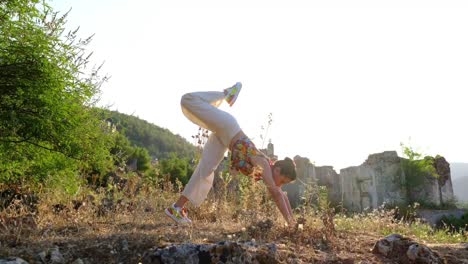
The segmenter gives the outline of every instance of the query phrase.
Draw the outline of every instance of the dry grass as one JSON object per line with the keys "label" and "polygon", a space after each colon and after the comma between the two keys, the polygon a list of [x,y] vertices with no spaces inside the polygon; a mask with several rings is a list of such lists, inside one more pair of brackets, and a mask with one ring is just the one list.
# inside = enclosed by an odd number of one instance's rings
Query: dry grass
{"label": "dry grass", "polygon": [[[210,194],[210,198],[199,208],[189,208],[189,214],[194,222],[194,226],[182,228],[175,225],[164,215],[163,210],[176,199],[180,188],[167,182],[161,184],[159,188],[140,187],[135,181],[121,190],[111,188],[104,191],[81,190],[80,194],[72,198],[57,191],[44,190],[37,193],[39,200],[36,211],[29,209],[18,200],[0,213],[0,256],[19,256],[34,264],[38,253],[49,250],[57,245],[67,261],[72,261],[78,258],[86,259],[91,263],[138,263],[144,253],[152,248],[165,246],[174,243],[215,243],[221,241],[249,241],[254,240],[259,243],[269,243],[274,242],[288,249],[293,257],[308,263],[360,263],[383,263],[387,261],[370,253],[370,248],[382,235],[396,232],[426,243],[451,243],[467,241],[467,237],[446,235],[442,236],[420,223],[411,225],[394,221],[390,211],[380,211],[348,217],[341,214],[336,215],[331,208],[321,208],[305,207],[297,211],[298,225],[291,227],[285,226],[279,212],[268,197],[262,184],[249,183],[240,194],[233,195],[228,191]],[[438,249],[442,256],[445,249],[450,251],[451,256],[464,253],[462,249],[453,251],[456,246],[439,244]]]}

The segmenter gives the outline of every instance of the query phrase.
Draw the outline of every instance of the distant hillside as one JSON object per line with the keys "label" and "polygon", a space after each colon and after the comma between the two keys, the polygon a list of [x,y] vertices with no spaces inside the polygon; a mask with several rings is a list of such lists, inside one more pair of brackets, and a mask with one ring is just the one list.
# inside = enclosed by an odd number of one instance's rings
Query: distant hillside
{"label": "distant hillside", "polygon": [[150,155],[154,158],[163,159],[168,157],[171,152],[175,153],[180,157],[193,158],[196,150],[195,146],[179,135],[175,135],[169,130],[150,123],[137,117],[128,115],[114,111],[109,111],[105,110],[104,113],[106,119],[111,118],[112,123],[116,125],[118,131],[124,134],[130,141],[132,145],[142,147],[147,149]]}
{"label": "distant hillside", "polygon": [[457,198],[461,201],[468,202],[468,163],[450,163],[451,171],[452,181],[454,192]]}

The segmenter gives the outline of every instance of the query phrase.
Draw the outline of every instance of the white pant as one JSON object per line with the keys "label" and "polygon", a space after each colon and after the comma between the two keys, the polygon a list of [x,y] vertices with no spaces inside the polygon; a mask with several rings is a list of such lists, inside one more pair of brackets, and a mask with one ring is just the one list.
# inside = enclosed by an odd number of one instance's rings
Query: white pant
{"label": "white pant", "polygon": [[194,123],[212,132],[207,141],[204,147],[200,161],[184,190],[181,194],[189,199],[193,205],[198,206],[205,200],[213,184],[214,172],[222,160],[232,138],[241,130],[235,118],[230,114],[217,108],[223,101],[225,97],[223,92],[196,92],[185,94],[181,100],[181,104],[182,110],[185,116]]}

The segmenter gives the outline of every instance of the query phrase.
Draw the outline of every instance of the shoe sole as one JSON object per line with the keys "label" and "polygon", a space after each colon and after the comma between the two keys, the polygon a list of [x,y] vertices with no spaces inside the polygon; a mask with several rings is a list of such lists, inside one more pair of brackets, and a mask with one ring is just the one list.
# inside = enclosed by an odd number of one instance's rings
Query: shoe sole
{"label": "shoe sole", "polygon": [[171,214],[167,208],[165,210],[165,214],[177,224],[184,224],[183,222],[179,222],[177,218]]}
{"label": "shoe sole", "polygon": [[238,89],[236,95],[235,93],[233,98],[234,99],[232,99],[230,104],[229,104],[232,108],[232,105],[236,102],[237,98],[240,93],[242,86],[242,84],[239,84],[241,85],[237,87]]}

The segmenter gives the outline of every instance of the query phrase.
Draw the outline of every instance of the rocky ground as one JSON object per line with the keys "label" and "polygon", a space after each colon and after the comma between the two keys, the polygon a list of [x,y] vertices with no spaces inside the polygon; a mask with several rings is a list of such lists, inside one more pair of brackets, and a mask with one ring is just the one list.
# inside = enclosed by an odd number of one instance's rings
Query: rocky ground
{"label": "rocky ground", "polygon": [[[381,234],[408,230],[408,225],[394,220],[393,213],[384,211],[366,215],[357,215],[343,218],[335,214],[331,208],[318,211],[297,211],[298,225],[286,228],[274,205],[265,204],[255,201],[250,205],[235,207],[226,203],[207,203],[190,213],[194,222],[192,226],[177,226],[163,213],[165,206],[174,199],[173,194],[163,193],[141,196],[137,199],[96,198],[88,195],[83,200],[57,203],[47,197],[31,206],[23,198],[14,200],[0,212],[0,264],[49,263],[57,264],[70,263],[78,264],[105,263],[290,263],[468,263],[468,243],[446,244],[430,244],[414,235],[409,238],[398,235],[385,237]],[[430,241],[435,241],[432,229],[426,229],[425,233]],[[466,235],[452,241],[468,241]]]}
{"label": "rocky ground", "polygon": [[[87,223],[81,222],[60,226],[48,226],[30,231],[25,224],[19,233],[4,231],[0,237],[0,264],[27,263],[165,263],[468,263],[468,244],[428,244],[428,250],[421,244],[422,251],[414,247],[415,242],[408,239],[391,237],[376,244],[382,237],[371,232],[358,232],[336,231],[330,234],[315,228],[310,223],[294,228],[277,227],[272,221],[264,221],[245,227],[238,223],[198,221],[191,227],[182,228],[175,225],[161,215],[155,220],[148,215],[149,218],[136,221],[131,219],[125,220],[108,218],[100,222]],[[419,255],[433,262],[420,262]],[[407,253],[412,245],[413,252]]]}

